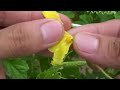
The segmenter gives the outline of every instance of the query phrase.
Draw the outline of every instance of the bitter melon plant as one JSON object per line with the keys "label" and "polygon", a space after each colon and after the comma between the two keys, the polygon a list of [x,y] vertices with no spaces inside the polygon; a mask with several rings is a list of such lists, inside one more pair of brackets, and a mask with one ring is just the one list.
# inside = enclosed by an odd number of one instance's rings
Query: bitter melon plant
{"label": "bitter melon plant", "polygon": [[[120,74],[120,70],[116,70],[109,68],[108,68],[104,70],[100,67],[97,65],[94,66],[100,71],[95,71],[91,68],[88,66],[87,62],[79,57],[74,51],[74,50],[69,49],[72,43],[73,37],[66,32],[64,32],[64,36],[62,40],[59,43],[52,47],[48,49],[50,51],[55,54],[54,55],[53,57],[46,57],[36,54],[24,57],[18,58],[7,58],[10,60],[5,60],[3,63],[5,70],[7,80],[8,79],[112,79],[119,74]],[[59,17],[58,12],[66,15],[71,19],[72,23],[77,24],[83,25],[86,24],[101,22],[106,21],[112,19],[120,19],[120,11],[56,11],[43,11],[43,16],[46,18],[50,18],[55,19],[61,22],[62,23]],[[61,47],[64,46],[66,47]]]}

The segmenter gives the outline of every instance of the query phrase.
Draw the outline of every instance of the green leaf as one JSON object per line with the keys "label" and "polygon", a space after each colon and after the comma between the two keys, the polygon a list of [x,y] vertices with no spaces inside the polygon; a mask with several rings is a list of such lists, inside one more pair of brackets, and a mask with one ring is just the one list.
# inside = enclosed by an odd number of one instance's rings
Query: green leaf
{"label": "green leaf", "polygon": [[49,68],[51,69],[46,70],[38,75],[37,78],[38,79],[60,79],[61,78],[61,74],[58,73],[59,69],[60,70],[64,68],[60,66],[55,66],[53,67]]}
{"label": "green leaf", "polygon": [[79,68],[80,67],[65,67],[64,69],[60,71],[63,77],[69,79],[78,79],[80,75]]}
{"label": "green leaf", "polygon": [[80,79],[108,79],[100,72],[94,72],[96,71],[91,72],[91,73],[87,71],[86,74],[80,74]]}
{"label": "green leaf", "polygon": [[111,68],[107,68],[105,71],[111,76],[114,77],[119,74],[120,74],[120,70],[116,70]]}
{"label": "green leaf", "polygon": [[60,65],[54,66],[47,70],[45,70],[45,71],[40,73],[37,77],[37,79],[60,79],[64,77],[65,78],[78,78],[79,76],[79,70],[78,66],[82,66],[87,64],[86,63],[85,61],[74,61],[72,62],[65,62]]}
{"label": "green leaf", "polygon": [[69,17],[70,18],[74,18],[74,13],[71,11],[61,11],[59,12]]}
{"label": "green leaf", "polygon": [[36,55],[36,59],[39,61],[41,69],[41,71],[47,70],[48,69],[52,66],[51,63],[52,58],[50,57],[46,57],[38,55]]}
{"label": "green leaf", "polygon": [[50,66],[51,59],[47,57],[41,56],[38,54],[36,54],[34,55],[27,60],[27,62],[29,66],[30,70],[29,68],[28,75],[29,78],[35,79],[37,75],[45,70],[49,69],[51,65]]}
{"label": "green leaf", "polygon": [[41,72],[41,68],[39,60],[35,59],[28,61],[29,68],[28,73],[28,78],[30,78],[35,79],[37,75]]}
{"label": "green leaf", "polygon": [[120,11],[118,12],[115,14],[114,13],[115,19],[120,19]]}
{"label": "green leaf", "polygon": [[109,20],[114,19],[114,14],[110,15],[108,14],[104,14],[100,13],[98,14],[97,14],[100,20],[100,22],[103,22]]}
{"label": "green leaf", "polygon": [[7,76],[11,79],[27,79],[27,72],[29,68],[27,63],[26,62],[26,61],[19,59],[15,60],[8,60],[3,62],[6,73]]}
{"label": "green leaf", "polygon": [[86,14],[78,16],[80,17],[80,20],[78,21],[81,21],[81,24],[88,24],[93,22],[93,18],[91,14]]}

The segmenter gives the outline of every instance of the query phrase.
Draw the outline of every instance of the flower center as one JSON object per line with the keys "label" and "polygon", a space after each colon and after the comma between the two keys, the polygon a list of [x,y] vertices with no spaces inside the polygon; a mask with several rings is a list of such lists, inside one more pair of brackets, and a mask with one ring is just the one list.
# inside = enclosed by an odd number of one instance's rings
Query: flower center
{"label": "flower center", "polygon": [[72,37],[68,36],[67,35],[66,40],[69,44],[70,43],[72,39],[70,38]]}

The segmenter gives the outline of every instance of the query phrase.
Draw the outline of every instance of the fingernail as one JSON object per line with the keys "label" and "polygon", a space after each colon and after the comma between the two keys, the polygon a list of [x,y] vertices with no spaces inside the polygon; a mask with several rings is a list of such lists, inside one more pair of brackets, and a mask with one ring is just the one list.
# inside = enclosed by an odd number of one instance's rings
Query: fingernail
{"label": "fingernail", "polygon": [[76,45],[80,51],[88,53],[95,53],[96,52],[98,47],[99,41],[97,38],[97,37],[94,36],[89,34],[83,33],[79,34],[77,34],[75,38],[75,41]]}
{"label": "fingernail", "polygon": [[57,42],[62,36],[63,31],[63,27],[61,23],[57,21],[52,21],[47,23],[46,23],[41,26],[41,28],[40,28],[42,33],[44,42],[47,44],[49,44]]}

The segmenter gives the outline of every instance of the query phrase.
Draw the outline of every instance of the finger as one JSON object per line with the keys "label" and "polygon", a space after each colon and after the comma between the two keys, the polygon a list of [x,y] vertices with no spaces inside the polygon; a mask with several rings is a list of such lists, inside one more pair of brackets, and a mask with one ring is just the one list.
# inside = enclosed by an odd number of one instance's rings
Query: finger
{"label": "finger", "polygon": [[62,14],[60,14],[61,19],[63,23],[65,30],[69,30],[71,27],[71,20],[66,16]]}
{"label": "finger", "polygon": [[49,50],[45,50],[38,53],[40,54],[40,55],[48,57],[52,57],[53,56],[53,52],[52,54]]}
{"label": "finger", "polygon": [[21,23],[11,26],[0,31],[0,58],[4,58],[14,56],[20,56],[27,55],[40,52],[41,51],[45,50],[50,47],[57,43],[63,36],[63,25],[59,22],[55,20],[47,19],[40,19],[42,20],[38,20],[27,22]]}
{"label": "finger", "polygon": [[74,29],[69,30],[69,33],[73,35],[73,36],[77,34],[77,33],[84,32],[88,32],[98,34],[109,36],[120,37],[120,20],[109,20],[111,21],[102,22],[104,23],[90,24],[81,26],[77,28],[72,28]]}
{"label": "finger", "polygon": [[89,62],[91,62],[97,64],[101,66],[108,67],[117,68],[115,69],[120,69],[120,38],[110,37],[96,34],[88,33],[83,32],[85,33],[80,33],[76,35],[75,36],[74,47],[76,51],[80,56],[84,58]]}
{"label": "finger", "polygon": [[[41,14],[43,13],[39,11],[0,11],[0,26],[5,26],[3,27],[9,26],[14,24],[23,22],[28,21],[37,20],[38,19],[42,19],[45,17]],[[67,30],[71,28],[71,22],[69,18],[62,14],[60,14],[61,19],[63,22],[65,29]]]}

